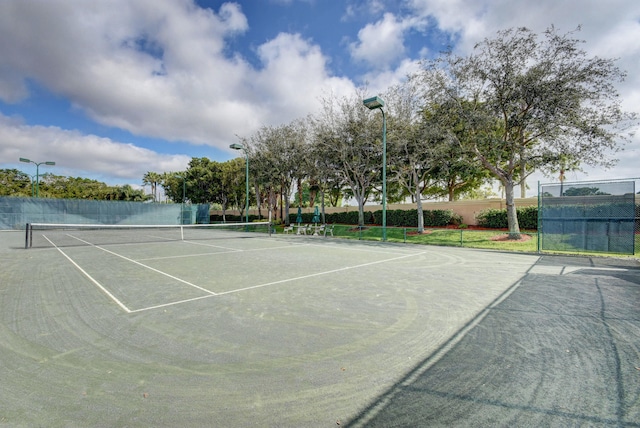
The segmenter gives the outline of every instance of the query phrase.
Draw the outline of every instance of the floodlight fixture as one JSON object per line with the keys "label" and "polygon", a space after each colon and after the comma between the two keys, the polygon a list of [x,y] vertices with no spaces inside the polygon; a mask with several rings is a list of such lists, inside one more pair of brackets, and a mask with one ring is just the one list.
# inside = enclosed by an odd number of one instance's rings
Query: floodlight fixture
{"label": "floodlight fixture", "polygon": [[373,110],[374,109],[382,108],[385,105],[384,100],[377,96],[366,99],[364,101],[363,99],[363,104],[368,108]]}
{"label": "floodlight fixture", "polygon": [[245,175],[246,193],[245,216],[245,222],[248,223],[249,221],[249,161],[248,152],[245,148],[243,144],[238,143],[234,143],[229,146],[231,149],[244,151],[245,155],[245,164],[246,168]]}
{"label": "floodlight fixture", "polygon": [[21,162],[28,163],[32,163],[36,165],[36,197],[39,197],[39,166],[43,164],[46,165],[50,166],[54,166],[55,162],[54,161],[50,161],[40,162],[38,163],[27,158],[24,158],[20,157],[19,160]]}
{"label": "floodlight fixture", "polygon": [[385,104],[383,99],[377,96],[376,96],[363,100],[364,105],[371,110],[379,109],[381,111],[383,119],[383,147],[382,170],[382,203],[383,207],[382,211],[382,240],[386,241],[387,237],[386,222],[386,150],[386,116],[383,108]]}

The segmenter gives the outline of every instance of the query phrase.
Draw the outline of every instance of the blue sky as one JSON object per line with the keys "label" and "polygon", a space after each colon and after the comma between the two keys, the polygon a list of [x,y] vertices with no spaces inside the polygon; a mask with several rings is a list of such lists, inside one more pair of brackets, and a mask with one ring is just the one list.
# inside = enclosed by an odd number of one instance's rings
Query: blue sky
{"label": "blue sky", "polygon": [[[145,171],[182,171],[193,156],[223,161],[238,155],[227,147],[264,125],[280,125],[318,110],[318,98],[327,91],[346,95],[365,85],[372,95],[383,91],[417,68],[417,60],[434,56],[449,46],[462,55],[471,51],[474,44],[504,28],[525,26],[540,32],[553,24],[564,32],[583,26],[578,36],[586,41],[585,48],[592,55],[619,58],[618,66],[629,71],[629,77],[619,88],[625,110],[640,111],[640,78],[635,71],[640,61],[640,1],[634,0],[583,0],[577,9],[575,1],[479,0],[246,0],[236,1],[198,0],[2,0],[0,8],[0,168],[16,168],[35,175],[35,166],[18,162],[19,157],[56,162],[56,166],[40,168],[61,175],[89,177],[110,183],[140,185]],[[593,170],[573,173],[572,180],[640,177],[640,137],[636,136],[613,171]]]}

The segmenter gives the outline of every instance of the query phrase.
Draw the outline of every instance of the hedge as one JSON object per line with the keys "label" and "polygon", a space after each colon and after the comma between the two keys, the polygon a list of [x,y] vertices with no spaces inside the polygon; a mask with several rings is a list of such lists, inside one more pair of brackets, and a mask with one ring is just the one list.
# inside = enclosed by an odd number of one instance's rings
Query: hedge
{"label": "hedge", "polygon": [[[476,217],[479,226],[489,228],[508,228],[507,213],[506,208],[504,209],[489,209],[481,211]],[[528,207],[517,207],[516,211],[519,225],[521,229],[532,230],[536,230],[538,225],[538,206],[530,206]]]}
{"label": "hedge", "polygon": [[[442,227],[459,222],[459,216],[457,216],[450,210],[423,210],[425,227]],[[417,209],[410,210],[387,210],[387,226],[406,227],[417,227]],[[331,224],[349,224],[354,225],[358,224],[358,212],[355,211],[325,214],[326,223]],[[377,225],[382,224],[382,210],[378,210],[374,212],[368,211],[364,211],[364,224]],[[312,223],[313,213],[302,213],[302,223]],[[290,223],[295,223],[297,219],[297,211],[289,215]]]}

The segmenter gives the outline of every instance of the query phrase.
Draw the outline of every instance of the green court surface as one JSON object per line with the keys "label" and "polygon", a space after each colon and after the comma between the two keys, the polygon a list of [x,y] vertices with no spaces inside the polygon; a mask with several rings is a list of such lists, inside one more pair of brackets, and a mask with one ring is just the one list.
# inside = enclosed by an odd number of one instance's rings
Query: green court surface
{"label": "green court surface", "polygon": [[420,246],[283,235],[101,245],[46,245],[24,250],[25,232],[0,232],[0,426],[185,426],[272,427],[401,426],[640,426],[640,269],[636,260],[541,256],[447,247]]}

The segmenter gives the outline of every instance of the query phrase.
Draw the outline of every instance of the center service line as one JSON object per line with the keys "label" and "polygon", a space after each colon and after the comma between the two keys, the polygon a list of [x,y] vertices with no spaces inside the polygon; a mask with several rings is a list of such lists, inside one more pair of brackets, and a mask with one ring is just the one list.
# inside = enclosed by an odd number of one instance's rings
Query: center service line
{"label": "center service line", "polygon": [[93,283],[101,290],[111,299],[122,309],[128,313],[133,312],[96,280],[90,275],[72,259],[63,251],[56,245],[44,235],[42,236],[48,241],[66,258],[83,274]]}
{"label": "center service line", "polygon": [[82,242],[106,252],[130,262],[160,274],[168,277],[172,279],[190,286],[200,290],[206,293],[214,296],[218,294],[204,288],[191,283],[187,281],[164,272],[144,264],[137,261],[111,251],[104,248],[81,239],[77,237],[72,235],[67,235]]}

